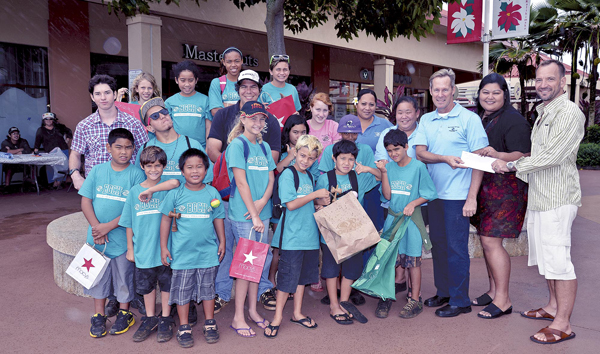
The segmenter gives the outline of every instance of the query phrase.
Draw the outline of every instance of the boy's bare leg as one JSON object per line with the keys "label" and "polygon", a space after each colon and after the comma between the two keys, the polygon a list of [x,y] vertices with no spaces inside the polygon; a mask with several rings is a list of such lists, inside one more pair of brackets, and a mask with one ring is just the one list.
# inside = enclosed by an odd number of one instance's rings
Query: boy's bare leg
{"label": "boy's bare leg", "polygon": [[[329,296],[330,300],[330,314],[335,316],[336,315],[344,314],[346,313],[341,307],[337,295],[337,290],[338,278],[326,278],[326,284],[327,292]],[[349,298],[349,290],[346,298],[346,302]]]}
{"label": "boy's bare leg", "polygon": [[[231,326],[234,328],[250,328],[249,330],[241,330],[237,332],[243,336],[247,336],[254,335],[255,333],[249,326],[246,322],[244,316],[244,308],[246,297],[249,291],[251,284],[256,284],[254,300],[256,301],[256,294],[258,290],[258,284],[254,283],[249,284],[250,282],[239,278],[235,280],[235,313],[232,322]],[[249,297],[250,306],[254,305],[254,310],[256,313],[256,303],[252,303]]]}
{"label": "boy's bare leg", "polygon": [[341,278],[340,287],[340,302],[345,301],[349,301],[349,298],[352,290],[351,286],[354,282],[354,280],[347,279],[344,277]]}
{"label": "boy's bare leg", "polygon": [[289,295],[289,293],[278,290],[276,292],[276,308],[274,317],[272,322],[271,323],[272,326],[278,326],[282,323],[283,310],[287,301],[287,299]]}
{"label": "boy's bare leg", "polygon": [[120,305],[120,310],[129,311],[129,302],[125,303],[119,303]]}
{"label": "boy's bare leg", "polygon": [[162,313],[162,317],[169,317],[170,315],[171,307],[168,302],[169,302],[169,298],[170,294],[169,292],[162,291],[161,294],[161,303]]}
{"label": "boy's bare leg", "polygon": [[106,298],[102,298],[104,299],[94,299],[94,304],[95,314],[98,313],[100,313],[103,317],[105,314],[105,306]]}
{"label": "boy's bare leg", "polygon": [[[293,314],[293,318],[295,321],[308,317],[304,315],[302,313],[302,303],[304,294],[305,286],[303,285],[298,285],[297,288],[293,301],[294,305]],[[313,326],[315,322],[311,320],[311,324],[309,325]]]}
{"label": "boy's bare leg", "polygon": [[188,302],[187,304],[183,305],[176,305],[177,307],[178,316],[180,321],[180,325],[185,325],[189,324],[189,319],[188,319],[190,303]]}
{"label": "boy's bare leg", "polygon": [[272,284],[276,285],[276,278],[275,276],[278,269],[279,259],[279,250],[278,248],[274,248],[272,249],[273,257],[271,263],[271,265],[269,271],[269,275],[268,277]]}
{"label": "boy's bare leg", "polygon": [[143,296],[146,309],[146,316],[149,317],[153,317],[157,314],[155,313],[156,309],[156,290],[154,290],[150,293]]}
{"label": "boy's bare leg", "polygon": [[204,313],[205,317],[205,320],[209,320],[214,319],[214,298],[211,300],[203,300],[202,303]]}
{"label": "boy's bare leg", "polygon": [[419,301],[419,299],[421,291],[421,268],[419,267],[411,267],[410,269],[409,267],[409,271],[411,282],[411,289],[412,291],[411,298],[416,301]]}

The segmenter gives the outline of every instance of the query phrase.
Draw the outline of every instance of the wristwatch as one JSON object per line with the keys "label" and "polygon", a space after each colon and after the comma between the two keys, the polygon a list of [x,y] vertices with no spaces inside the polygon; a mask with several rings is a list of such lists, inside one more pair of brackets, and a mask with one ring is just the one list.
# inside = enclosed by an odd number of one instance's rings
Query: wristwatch
{"label": "wristwatch", "polygon": [[75,172],[80,170],[75,168],[70,170],[69,171],[68,175],[70,176]]}
{"label": "wristwatch", "polygon": [[507,166],[508,169],[512,171],[515,170],[516,172],[515,162],[513,161],[509,161],[511,162],[508,162],[506,166]]}

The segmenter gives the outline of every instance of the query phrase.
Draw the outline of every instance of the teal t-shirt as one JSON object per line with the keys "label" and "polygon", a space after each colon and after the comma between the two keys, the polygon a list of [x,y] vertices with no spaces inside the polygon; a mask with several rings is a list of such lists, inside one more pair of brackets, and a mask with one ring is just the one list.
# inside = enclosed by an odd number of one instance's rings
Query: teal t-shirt
{"label": "teal t-shirt", "polygon": [[[228,146],[225,153],[227,163],[229,180],[233,179],[233,167],[245,170],[246,174],[246,178],[254,201],[260,199],[264,196],[266,190],[269,182],[269,173],[275,169],[276,165],[270,152],[270,147],[267,143],[263,141],[264,146],[267,153],[266,157],[258,143],[253,144],[243,134],[239,136],[248,143],[249,149],[248,159],[244,161],[244,151],[243,142],[236,138]],[[230,196],[229,204],[229,212],[228,216],[230,220],[241,222],[253,222],[249,219],[248,221],[244,215],[248,211],[244,202],[239,192],[239,188],[235,188],[235,193]],[[260,213],[260,220],[270,219],[272,215],[272,203],[270,199]]]}
{"label": "teal t-shirt", "polygon": [[283,97],[289,96],[291,95],[294,101],[295,108],[298,113],[301,109],[301,105],[297,90],[293,85],[286,83],[284,88],[280,88],[276,87],[270,82],[262,87],[260,99],[259,100],[266,105],[279,100]]}
{"label": "teal t-shirt", "polygon": [[173,121],[175,131],[185,134],[191,138],[196,140],[204,147],[206,147],[206,119],[213,121],[208,104],[208,97],[202,93],[196,92],[192,97],[185,97],[178,93],[172,96],[165,101],[165,106],[169,111]]}
{"label": "teal t-shirt", "polygon": [[235,87],[236,82],[227,79],[227,82],[224,90],[221,92],[220,82],[220,78],[216,78],[211,81],[208,94],[209,100],[209,109],[211,110],[215,108],[224,108],[225,104],[232,105],[240,100],[239,94],[236,92]]}
{"label": "teal t-shirt", "polygon": [[[90,172],[86,178],[79,192],[81,196],[91,199],[95,215],[100,223],[108,223],[121,215],[128,195],[132,187],[144,181],[146,177],[143,171],[136,166],[130,165],[122,171],[115,171],[111,165],[111,161],[96,165]],[[111,258],[118,257],[127,251],[127,246],[126,229],[123,227],[117,227],[108,233],[108,242],[106,245],[105,255]],[[87,238],[86,242],[100,251],[104,251],[105,245],[100,245],[94,244],[91,225],[88,229]]]}
{"label": "teal t-shirt", "polygon": [[[424,163],[412,158],[407,166],[401,167],[396,163],[392,162],[386,164],[387,174],[391,189],[391,198],[389,208],[395,212],[402,212],[408,203],[421,197],[430,201],[438,198],[435,186],[430,176]],[[405,239],[410,238],[416,240],[420,240],[421,236],[417,226],[410,220]],[[421,247],[416,247],[411,250],[402,250],[399,252],[415,257],[421,256]],[[389,213],[384,225],[384,232],[391,226],[394,217]]]}
{"label": "teal t-shirt", "polygon": [[119,226],[132,229],[133,233],[134,255],[136,266],[138,268],[144,269],[156,267],[162,265],[161,258],[160,235],[160,227],[162,215],[158,209],[160,204],[164,199],[169,191],[162,191],[153,193],[152,198],[149,202],[141,202],[138,198],[139,194],[147,189],[138,184],[131,188],[123,209],[119,223]]}
{"label": "teal t-shirt", "polygon": [[[188,145],[184,135],[180,135],[178,139],[168,144],[163,143],[157,140],[155,136],[149,140],[146,146],[156,146],[162,148],[165,152],[167,156],[167,166],[164,168],[161,180],[163,181],[173,179],[178,179],[180,183],[184,183],[185,179],[183,176],[179,167],[179,159],[184,152],[188,149]],[[205,183],[210,183],[213,179],[213,164],[209,159],[209,165],[206,172],[206,175],[203,181]],[[190,147],[198,149],[208,155],[202,145],[197,141],[189,137]],[[136,159],[136,166],[140,166],[140,157],[141,153],[138,153]]]}
{"label": "teal t-shirt", "polygon": [[[283,249],[288,250],[315,250],[319,248],[319,233],[316,222],[313,215],[315,213],[314,200],[297,209],[286,211],[285,224],[285,229],[283,233]],[[296,191],[295,187],[293,173],[290,169],[285,169],[279,177],[278,190],[282,204],[289,202],[312,193],[314,189],[310,178],[307,173],[302,173],[298,172],[299,178],[299,186]],[[280,247],[281,232],[282,223],[278,223],[273,237],[272,246],[276,247]]]}
{"label": "teal t-shirt", "polygon": [[[360,143],[356,143],[359,151],[356,159],[356,163],[360,163],[365,166],[376,168],[374,160],[374,154],[372,150],[368,145]],[[332,158],[333,154],[333,145],[330,145],[325,148],[321,158],[319,166],[319,170],[324,173],[330,170],[334,169],[335,165]]]}
{"label": "teal t-shirt", "polygon": [[[219,193],[214,187],[207,185],[200,191],[191,191],[184,184],[169,192],[159,207],[161,213],[167,215],[175,209],[182,215],[177,221],[178,231],[171,232],[171,248],[170,252],[172,257],[171,268],[179,270],[186,269],[209,268],[219,265],[218,248],[218,242],[213,223],[214,219],[224,219],[225,215],[224,208]],[[214,199],[219,199],[220,205],[216,208],[212,207],[210,202]]]}

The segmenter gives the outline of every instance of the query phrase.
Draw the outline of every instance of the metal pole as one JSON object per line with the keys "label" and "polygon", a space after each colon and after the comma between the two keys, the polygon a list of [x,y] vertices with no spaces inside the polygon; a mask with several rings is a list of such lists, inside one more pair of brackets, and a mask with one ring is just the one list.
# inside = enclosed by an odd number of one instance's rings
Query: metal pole
{"label": "metal pole", "polygon": [[490,20],[491,7],[490,0],[483,0],[483,10],[484,32],[482,37],[483,47],[483,68],[482,73],[484,78],[488,74],[489,70],[489,51],[490,33],[489,35],[490,27]]}

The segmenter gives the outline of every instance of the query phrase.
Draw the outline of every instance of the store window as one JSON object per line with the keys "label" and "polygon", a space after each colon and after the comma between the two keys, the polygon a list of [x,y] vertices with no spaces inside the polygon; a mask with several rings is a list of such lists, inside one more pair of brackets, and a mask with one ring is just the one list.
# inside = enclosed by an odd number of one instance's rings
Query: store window
{"label": "store window", "polygon": [[[98,74],[108,75],[114,78],[117,82],[117,89],[124,87],[128,87],[129,84],[128,79],[128,57],[109,55],[103,54],[91,53],[90,57],[91,65],[91,73],[92,77]],[[127,95],[121,100],[129,102],[129,97]],[[96,105],[92,101],[93,111],[97,109]]]}

